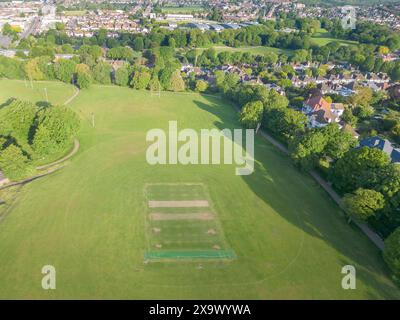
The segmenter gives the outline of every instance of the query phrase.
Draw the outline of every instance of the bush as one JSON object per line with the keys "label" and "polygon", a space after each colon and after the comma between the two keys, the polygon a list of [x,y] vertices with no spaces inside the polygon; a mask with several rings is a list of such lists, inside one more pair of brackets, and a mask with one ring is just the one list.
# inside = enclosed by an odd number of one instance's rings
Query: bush
{"label": "bush", "polygon": [[29,159],[25,156],[20,148],[13,144],[11,144],[5,149],[1,151],[0,156],[0,168],[4,173],[10,180],[18,180],[23,178],[29,175],[33,172],[33,168],[29,165]]}
{"label": "bush", "polygon": [[398,280],[400,279],[400,228],[399,226],[385,241],[385,247],[383,256],[385,261]]}

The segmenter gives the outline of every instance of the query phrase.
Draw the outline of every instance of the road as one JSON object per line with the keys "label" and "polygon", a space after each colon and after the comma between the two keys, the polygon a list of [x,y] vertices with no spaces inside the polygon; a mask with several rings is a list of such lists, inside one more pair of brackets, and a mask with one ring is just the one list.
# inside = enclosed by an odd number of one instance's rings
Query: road
{"label": "road", "polygon": [[35,17],[30,24],[22,33],[20,37],[22,39],[24,39],[28,37],[29,35],[38,33],[40,29],[41,21],[41,17]]}

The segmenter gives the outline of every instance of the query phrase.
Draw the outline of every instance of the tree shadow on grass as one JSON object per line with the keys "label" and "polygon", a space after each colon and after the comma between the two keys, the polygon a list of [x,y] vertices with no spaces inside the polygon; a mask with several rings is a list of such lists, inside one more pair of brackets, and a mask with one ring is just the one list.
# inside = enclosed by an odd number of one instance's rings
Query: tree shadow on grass
{"label": "tree shadow on grass", "polygon": [[[354,265],[358,271],[357,277],[362,280],[364,284],[378,291],[387,298],[399,298],[399,290],[392,282],[379,280],[379,275],[390,277],[388,270],[383,261],[380,252],[361,231],[347,223],[340,208],[310,176],[296,169],[289,158],[259,136],[257,136],[255,142],[255,173],[241,177],[255,195],[287,221],[311,236],[322,240],[334,248],[345,257],[340,262],[343,266],[349,264]],[[226,103],[221,108],[221,100],[204,96],[209,102],[194,101],[198,108],[211,113],[219,119],[213,123],[218,129],[231,128],[242,128],[237,119],[237,113],[235,108]],[[372,299],[380,298],[371,290],[367,290],[367,296]],[[256,148],[263,144],[263,149]],[[309,203],[306,199],[312,199]]]}

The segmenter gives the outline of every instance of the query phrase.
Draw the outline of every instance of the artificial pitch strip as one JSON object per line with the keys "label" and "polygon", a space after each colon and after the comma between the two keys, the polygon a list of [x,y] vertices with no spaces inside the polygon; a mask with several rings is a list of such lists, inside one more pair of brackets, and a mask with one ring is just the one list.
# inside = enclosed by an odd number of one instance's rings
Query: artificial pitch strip
{"label": "artificial pitch strip", "polygon": [[206,187],[200,183],[155,183],[145,185],[146,211],[146,220],[147,249],[144,255],[145,261],[211,260],[236,258],[234,251],[230,249],[224,237],[221,225]]}

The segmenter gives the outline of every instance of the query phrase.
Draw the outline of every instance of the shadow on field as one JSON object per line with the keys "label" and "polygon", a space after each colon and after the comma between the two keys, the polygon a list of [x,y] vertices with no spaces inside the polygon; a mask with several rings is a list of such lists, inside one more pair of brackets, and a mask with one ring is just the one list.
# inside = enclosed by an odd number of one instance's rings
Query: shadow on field
{"label": "shadow on field", "polygon": [[[346,257],[339,262],[343,266],[348,264],[355,265],[357,272],[357,279],[362,281],[366,285],[379,291],[387,298],[398,298],[398,291],[394,284],[386,283],[381,280],[377,274],[390,276],[379,251],[358,229],[347,224],[338,206],[319,186],[308,174],[302,173],[295,168],[288,157],[264,140],[258,136],[255,142],[255,173],[241,177],[256,196],[277,212],[281,217],[310,235],[324,241]],[[225,108],[218,107],[218,101],[205,96],[209,103],[195,101],[196,105],[201,109],[211,113],[218,117],[219,121],[215,121],[214,125],[219,129],[228,128],[241,128],[234,106]],[[380,298],[368,289],[367,295],[372,299]],[[267,148],[257,149],[258,144],[263,144]],[[338,212],[326,212],[328,207],[330,211],[336,210]],[[307,202],[309,198],[313,198],[312,202]],[[339,275],[341,270],[337,270]]]}

